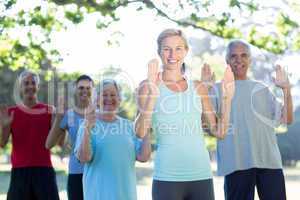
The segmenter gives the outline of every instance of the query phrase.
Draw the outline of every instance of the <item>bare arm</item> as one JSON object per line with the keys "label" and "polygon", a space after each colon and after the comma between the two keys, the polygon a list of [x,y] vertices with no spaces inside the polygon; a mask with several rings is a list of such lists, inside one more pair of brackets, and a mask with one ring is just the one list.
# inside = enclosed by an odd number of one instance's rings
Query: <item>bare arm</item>
{"label": "bare arm", "polygon": [[137,154],[136,159],[137,160],[141,162],[145,162],[149,160],[151,155],[151,147],[150,134],[148,134],[143,138],[142,143],[142,144],[140,152]]}
{"label": "bare arm", "polygon": [[220,116],[217,115],[210,100],[207,87],[202,84],[204,83],[198,82],[198,86],[197,86],[199,93],[197,93],[201,96],[202,110],[203,108],[202,117],[202,126],[211,134],[216,137],[223,140],[226,135],[229,123],[231,106],[231,99],[228,100],[226,97],[222,98],[221,105],[221,111]]}
{"label": "bare arm", "polygon": [[9,140],[10,135],[11,131],[11,124],[13,120],[13,115],[14,113],[9,114],[7,106],[1,105],[0,106],[0,147],[3,148],[5,147]]}
{"label": "bare arm", "polygon": [[277,64],[275,69],[276,71],[276,78],[273,80],[276,86],[279,87],[283,90],[284,98],[284,104],[282,110],[281,122],[285,124],[291,124],[293,121],[293,104],[291,94],[289,79],[287,74],[285,70],[282,66],[278,65]]}
{"label": "bare arm", "polygon": [[159,94],[159,90],[158,85],[160,81],[161,73],[159,73],[159,71],[158,60],[154,59],[148,63],[148,73],[147,80],[143,81],[140,85],[137,92],[138,111],[139,113],[136,119],[135,124],[135,131],[138,137],[142,138],[146,136],[149,132],[151,127],[152,114],[155,106],[156,100]]}
{"label": "bare arm", "polygon": [[283,88],[284,100],[284,104],[282,109],[282,113],[281,122],[285,124],[291,124],[293,121],[293,105],[291,93],[290,88],[285,88],[284,90]]}
{"label": "bare arm", "polygon": [[91,127],[86,126],[83,131],[84,131],[81,143],[76,155],[79,161],[82,163],[90,162],[92,159],[92,154],[90,141],[91,133],[90,135]]}
{"label": "bare arm", "polygon": [[3,148],[6,146],[9,140],[10,134],[10,127],[4,127],[0,126],[0,147]]}
{"label": "bare arm", "polygon": [[56,114],[55,119],[54,117],[54,122],[52,126],[49,134],[46,140],[45,147],[48,149],[50,149],[57,144],[57,143],[62,141],[63,139],[64,141],[65,134],[65,130],[61,129],[60,126],[61,121],[63,117],[63,115],[61,114]]}
{"label": "bare arm", "polygon": [[223,80],[221,84],[222,89],[221,104],[221,109],[220,116],[216,113],[211,102],[208,91],[214,83],[215,79],[214,73],[212,73],[209,64],[204,64],[201,71],[201,81],[196,81],[195,83],[198,94],[201,97],[202,109],[203,110],[201,118],[202,118],[202,126],[207,132],[220,139],[223,139],[226,135],[228,129],[230,118],[231,105],[231,101],[233,97],[235,88],[234,85],[234,79],[233,74],[230,67],[228,66],[225,71]]}
{"label": "bare arm", "polygon": [[[85,120],[81,128],[80,126],[79,131],[82,131],[83,131],[83,136],[80,138],[78,139],[82,139],[76,142],[79,142],[79,147],[76,153],[76,155],[78,159],[81,163],[91,162],[92,160],[93,154],[91,144],[91,129],[95,126],[96,120],[96,114],[95,112],[96,106],[91,112],[85,113]],[[78,135],[81,135],[82,133],[80,132],[79,133]],[[84,112],[87,112],[88,108],[87,110]]]}
{"label": "bare arm", "polygon": [[138,94],[137,98],[139,113],[135,121],[135,131],[138,137],[142,138],[146,136],[150,131],[151,126],[152,116],[154,109],[156,101],[156,97],[150,94],[148,86],[146,81],[144,81],[138,89]]}

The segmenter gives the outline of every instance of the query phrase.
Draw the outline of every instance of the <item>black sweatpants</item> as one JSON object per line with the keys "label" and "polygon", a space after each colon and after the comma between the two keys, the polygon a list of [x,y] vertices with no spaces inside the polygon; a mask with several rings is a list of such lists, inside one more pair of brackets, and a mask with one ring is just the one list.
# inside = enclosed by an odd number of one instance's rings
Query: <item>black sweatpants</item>
{"label": "black sweatpants", "polygon": [[213,180],[211,179],[206,179],[208,180],[191,181],[179,182],[163,181],[153,180],[152,193],[152,199],[155,200],[214,200]]}
{"label": "black sweatpants", "polygon": [[68,200],[83,200],[83,194],[82,177],[84,175],[80,174],[70,174],[68,175],[67,190],[68,196]]}
{"label": "black sweatpants", "polygon": [[272,169],[256,168],[252,168],[247,170],[240,170],[225,176],[224,184],[225,200],[254,200],[255,192],[255,185],[257,188],[258,195],[261,200],[286,200],[286,193],[284,177],[282,169]]}
{"label": "black sweatpants", "polygon": [[51,167],[25,167],[23,168],[16,168],[12,169],[11,173],[11,177],[9,189],[7,196],[7,200],[59,200],[59,195],[57,186],[56,181],[56,177],[54,169]]}

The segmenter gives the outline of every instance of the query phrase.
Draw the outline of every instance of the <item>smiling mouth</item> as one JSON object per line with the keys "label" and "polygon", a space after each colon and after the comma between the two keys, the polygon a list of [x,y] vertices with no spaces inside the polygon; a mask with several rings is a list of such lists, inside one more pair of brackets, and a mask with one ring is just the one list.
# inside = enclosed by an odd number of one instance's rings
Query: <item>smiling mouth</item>
{"label": "smiling mouth", "polygon": [[234,68],[238,70],[241,69],[245,68],[245,65],[243,64],[236,64],[235,63]]}
{"label": "smiling mouth", "polygon": [[176,64],[177,62],[177,60],[173,59],[169,59],[167,60],[169,64]]}
{"label": "smiling mouth", "polygon": [[35,94],[35,91],[33,90],[26,90],[26,94]]}

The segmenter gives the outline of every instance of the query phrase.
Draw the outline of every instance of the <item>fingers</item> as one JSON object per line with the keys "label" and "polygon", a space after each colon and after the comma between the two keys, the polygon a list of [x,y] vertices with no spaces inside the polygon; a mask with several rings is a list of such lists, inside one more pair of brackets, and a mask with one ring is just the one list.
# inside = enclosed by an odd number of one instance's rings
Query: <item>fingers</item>
{"label": "fingers", "polygon": [[233,73],[231,69],[231,67],[227,66],[224,74],[224,81],[226,82],[230,82],[234,81],[234,77]]}
{"label": "fingers", "polygon": [[5,105],[1,104],[0,107],[0,117],[4,117],[8,115],[8,107]]}
{"label": "fingers", "polygon": [[89,116],[90,115],[94,115],[96,112],[97,106],[93,104],[90,105],[84,110],[84,114],[85,118]]}
{"label": "fingers", "polygon": [[57,109],[58,113],[60,114],[64,114],[65,108],[65,104],[64,97],[60,96],[58,99],[58,100],[57,104],[58,102]]}
{"label": "fingers", "polygon": [[211,74],[211,69],[209,64],[205,63],[204,64],[202,68],[202,73],[206,75]]}
{"label": "fingers", "polygon": [[278,71],[282,69],[281,65],[277,64],[276,66],[275,64],[275,70]]}
{"label": "fingers", "polygon": [[60,96],[58,99],[58,105],[64,107],[65,101],[64,102],[64,97]]}
{"label": "fingers", "polygon": [[155,81],[154,78],[156,78],[159,71],[159,61],[157,59],[153,59],[149,61],[148,66],[148,79],[151,81]]}
{"label": "fingers", "polygon": [[158,75],[158,81],[162,80],[162,72],[159,72]]}
{"label": "fingers", "polygon": [[210,66],[210,65],[206,63],[205,62],[201,70],[201,81],[208,82],[213,82],[215,81],[214,72],[213,74]]}
{"label": "fingers", "polygon": [[215,82],[216,80],[216,76],[214,72],[213,71],[212,77],[212,81]]}

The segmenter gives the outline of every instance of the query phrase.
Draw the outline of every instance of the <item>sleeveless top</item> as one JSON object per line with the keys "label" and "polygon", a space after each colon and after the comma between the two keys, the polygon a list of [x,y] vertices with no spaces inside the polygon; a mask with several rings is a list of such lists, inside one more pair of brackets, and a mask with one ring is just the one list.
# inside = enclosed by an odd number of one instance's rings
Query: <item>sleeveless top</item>
{"label": "sleeveless top", "polygon": [[212,178],[209,155],[205,145],[203,132],[201,124],[201,117],[202,109],[200,96],[198,95],[194,86],[193,81],[187,80],[188,88],[182,92],[176,92],[172,91],[162,82],[159,87],[160,94],[157,100],[152,117],[152,128],[157,141],[157,150],[154,162],[154,179],[162,181],[192,181],[203,180]]}

